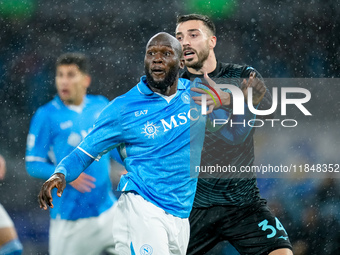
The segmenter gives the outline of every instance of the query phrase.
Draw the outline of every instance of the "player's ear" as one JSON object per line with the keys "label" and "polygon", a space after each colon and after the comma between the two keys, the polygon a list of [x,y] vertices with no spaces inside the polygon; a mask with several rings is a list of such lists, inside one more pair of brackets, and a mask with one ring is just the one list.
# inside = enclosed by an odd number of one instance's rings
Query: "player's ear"
{"label": "player's ear", "polygon": [[181,57],[179,61],[180,61],[179,64],[180,68],[183,69],[185,65],[185,61],[183,57]]}
{"label": "player's ear", "polygon": [[209,45],[210,49],[212,49],[216,46],[217,40],[216,36],[211,36],[209,41]]}
{"label": "player's ear", "polygon": [[85,87],[88,88],[90,86],[91,82],[91,76],[87,74],[86,73],[84,78],[85,80]]}

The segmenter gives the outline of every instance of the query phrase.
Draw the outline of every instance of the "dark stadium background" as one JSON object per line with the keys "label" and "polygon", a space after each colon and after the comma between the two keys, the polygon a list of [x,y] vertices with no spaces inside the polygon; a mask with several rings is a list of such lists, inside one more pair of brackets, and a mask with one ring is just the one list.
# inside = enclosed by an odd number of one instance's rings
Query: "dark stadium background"
{"label": "dark stadium background", "polygon": [[[48,228],[49,214],[38,208],[37,197],[42,181],[29,177],[24,168],[25,143],[31,117],[39,106],[52,99],[56,92],[54,85],[54,63],[57,56],[68,51],[82,52],[89,56],[91,63],[92,84],[89,93],[106,95],[110,100],[127,91],[136,84],[143,73],[143,58],[145,46],[150,37],[160,31],[174,33],[176,15],[198,12],[213,16],[217,28],[217,41],[216,54],[221,61],[252,65],[266,78],[280,80],[285,77],[286,84],[293,78],[313,78],[303,85],[312,92],[312,99],[307,105],[313,116],[307,117],[297,115],[299,126],[293,129],[263,127],[256,131],[255,155],[256,163],[289,164],[317,164],[339,164],[339,110],[340,44],[340,22],[339,1],[325,0],[295,1],[291,0],[233,1],[206,1],[202,0],[170,1],[129,0],[125,1],[94,0],[1,0],[0,8],[0,152],[7,160],[7,178],[0,183],[0,201],[12,217],[24,246],[24,254],[47,254]],[[327,255],[340,254],[340,186],[338,173],[329,178],[304,175],[281,178],[259,179],[262,195],[266,197],[290,235],[296,255],[312,254]],[[222,245],[209,254],[224,254],[229,250]]]}

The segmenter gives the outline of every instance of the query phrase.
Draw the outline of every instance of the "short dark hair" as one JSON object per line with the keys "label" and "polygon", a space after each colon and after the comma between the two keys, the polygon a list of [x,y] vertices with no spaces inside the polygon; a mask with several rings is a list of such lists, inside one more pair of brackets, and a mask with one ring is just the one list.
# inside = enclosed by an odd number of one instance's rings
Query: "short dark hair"
{"label": "short dark hair", "polygon": [[89,72],[89,65],[87,57],[84,54],[80,53],[65,53],[58,57],[57,61],[56,62],[56,67],[60,66],[61,65],[69,65],[73,64],[77,65],[80,71],[86,74],[90,73]]}
{"label": "short dark hair", "polygon": [[211,31],[214,36],[215,36],[216,32],[216,30],[215,26],[213,22],[208,16],[199,14],[189,14],[185,15],[181,15],[177,16],[177,19],[176,26],[180,24],[181,23],[192,20],[198,20],[202,21],[207,28]]}

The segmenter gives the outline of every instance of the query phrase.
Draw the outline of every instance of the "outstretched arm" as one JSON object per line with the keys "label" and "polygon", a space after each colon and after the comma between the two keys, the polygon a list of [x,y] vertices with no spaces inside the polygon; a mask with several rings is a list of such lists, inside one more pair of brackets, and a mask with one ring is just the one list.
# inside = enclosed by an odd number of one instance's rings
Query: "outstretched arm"
{"label": "outstretched arm", "polygon": [[[60,197],[62,195],[63,191],[66,186],[66,181],[71,182],[78,178],[79,175],[83,174],[82,171],[93,162],[93,159],[87,156],[87,155],[76,148],[74,151],[62,160],[55,170],[54,174],[45,182],[41,188],[39,195],[39,199],[40,207],[46,210],[48,205],[53,208],[51,192],[54,187],[58,189],[57,195]],[[65,167],[72,165],[71,171],[67,171]]]}

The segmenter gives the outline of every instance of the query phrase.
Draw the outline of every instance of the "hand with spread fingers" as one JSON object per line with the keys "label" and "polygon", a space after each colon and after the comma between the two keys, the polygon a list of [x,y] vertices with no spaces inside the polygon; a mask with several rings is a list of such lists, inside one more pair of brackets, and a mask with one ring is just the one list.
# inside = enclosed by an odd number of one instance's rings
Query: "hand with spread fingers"
{"label": "hand with spread fingers", "polygon": [[60,173],[55,173],[57,174],[52,175],[42,186],[38,196],[39,200],[40,208],[42,208],[46,211],[49,205],[52,209],[53,207],[52,201],[53,201],[52,197],[51,192],[53,188],[57,188],[58,189],[57,194],[60,198],[62,194],[64,189],[65,189],[66,185],[65,175]]}
{"label": "hand with spread fingers", "polygon": [[246,102],[248,102],[248,88],[252,88],[252,102],[254,106],[259,104],[263,98],[265,94],[266,90],[266,87],[263,81],[260,79],[256,77],[256,73],[255,72],[251,72],[248,80],[244,79],[241,85],[241,88],[244,95],[245,101]]}
{"label": "hand with spread fingers", "polygon": [[[205,71],[204,76],[205,80],[209,83],[207,84],[215,91],[209,90],[205,90],[198,88],[191,88],[191,90],[198,93],[205,94],[209,95],[206,100],[206,104],[208,108],[207,114],[210,114],[214,109],[218,109],[222,105],[230,105],[230,94],[221,90],[221,89],[215,87],[216,83],[210,78],[206,72]],[[192,98],[197,105],[202,105],[202,97],[200,96],[193,96]]]}

